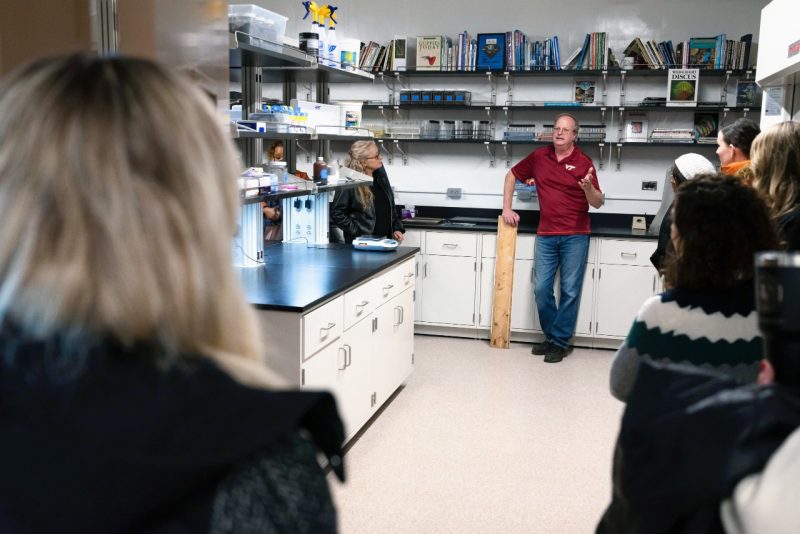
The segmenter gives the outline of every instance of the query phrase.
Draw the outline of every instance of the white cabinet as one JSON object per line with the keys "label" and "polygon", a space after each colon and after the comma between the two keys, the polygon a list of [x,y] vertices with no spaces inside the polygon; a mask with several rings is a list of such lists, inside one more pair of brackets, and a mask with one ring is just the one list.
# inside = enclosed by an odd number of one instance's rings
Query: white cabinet
{"label": "white cabinet", "polygon": [[404,262],[383,271],[325,304],[305,314],[265,310],[258,311],[261,327],[268,342],[267,360],[271,368],[290,383],[309,389],[330,391],[336,398],[339,411],[343,420],[347,439],[352,438],[375,412],[408,377],[413,367],[414,275],[415,258],[410,258]]}
{"label": "white cabinet", "polygon": [[[372,396],[376,386],[375,377],[382,376],[375,369],[374,359],[376,354],[373,327],[373,315],[371,314],[345,332],[340,343],[334,344],[337,348],[336,360],[337,364],[337,379],[334,391],[345,428],[345,434],[348,438],[356,433],[372,414],[374,404]],[[309,387],[307,382],[303,387]]]}
{"label": "white cabinet", "polygon": [[[534,269],[533,257],[535,239],[533,235],[518,236],[515,251],[514,278],[512,294],[511,329],[515,331],[540,331],[537,317],[535,300],[533,291]],[[482,238],[482,245],[480,279],[479,327],[491,328],[496,254],[496,234],[484,234]]]}
{"label": "white cabinet", "polygon": [[475,301],[477,277],[477,235],[473,233],[426,231],[423,236],[425,254],[420,257],[417,267],[416,317],[418,322],[457,326],[475,326]]}
{"label": "white cabinet", "polygon": [[658,288],[658,274],[649,262],[649,258],[656,248],[655,241],[642,241],[602,239],[600,244],[596,299],[595,335],[621,338],[627,335],[635,316],[645,299],[655,294]]}
{"label": "white cabinet", "polygon": [[408,289],[376,310],[376,340],[381,345],[370,347],[374,356],[373,365],[378,367],[382,371],[378,374],[385,379],[376,383],[376,396],[375,400],[379,406],[388,399],[397,387],[401,383],[409,376],[413,368],[413,347],[414,313],[413,290]]}

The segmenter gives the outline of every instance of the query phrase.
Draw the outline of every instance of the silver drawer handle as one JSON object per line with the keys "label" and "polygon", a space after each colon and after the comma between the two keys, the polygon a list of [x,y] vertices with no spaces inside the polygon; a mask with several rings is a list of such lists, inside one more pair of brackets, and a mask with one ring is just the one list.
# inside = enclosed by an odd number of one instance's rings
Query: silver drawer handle
{"label": "silver drawer handle", "polygon": [[446,243],[445,244],[444,242],[443,247],[451,248],[451,249],[459,247],[458,246],[458,244]]}
{"label": "silver drawer handle", "polygon": [[336,326],[336,323],[331,322],[330,321],[326,327],[320,327],[320,330],[323,331],[327,331],[331,329]]}
{"label": "silver drawer handle", "polygon": [[406,273],[408,274],[404,275],[404,278],[411,278],[415,276],[415,273],[411,272],[412,273]]}
{"label": "silver drawer handle", "polygon": [[637,257],[637,253],[626,252],[622,252],[619,254],[623,257],[631,257],[635,258]]}
{"label": "silver drawer handle", "polygon": [[343,347],[339,347],[338,350],[338,354],[344,353],[344,357],[340,368],[337,366],[339,371],[344,371],[346,368],[348,364],[347,363],[347,350]]}
{"label": "silver drawer handle", "polygon": [[370,301],[364,300],[361,303],[357,304],[356,305],[357,308],[360,308],[365,306],[370,303],[368,302]]}
{"label": "silver drawer handle", "polygon": [[383,287],[383,290],[386,291],[391,290],[394,286],[393,284],[389,284],[389,285]]}

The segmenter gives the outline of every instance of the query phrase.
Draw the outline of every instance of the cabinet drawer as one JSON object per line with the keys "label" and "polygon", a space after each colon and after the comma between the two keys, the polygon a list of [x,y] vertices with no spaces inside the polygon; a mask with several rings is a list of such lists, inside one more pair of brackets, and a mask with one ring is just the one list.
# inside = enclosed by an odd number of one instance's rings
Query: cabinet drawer
{"label": "cabinet drawer", "polygon": [[303,361],[307,359],[319,350],[340,337],[343,330],[343,296],[339,296],[334,300],[303,316]]}
{"label": "cabinet drawer", "polygon": [[600,263],[609,264],[638,265],[645,266],[650,265],[650,257],[657,247],[657,241],[644,241],[622,240],[603,239],[600,245]]}
{"label": "cabinet drawer", "polygon": [[425,243],[426,247],[425,250],[427,255],[464,256],[475,257],[477,245],[477,234],[473,233],[447,232],[430,232],[426,232]]}
{"label": "cabinet drawer", "polygon": [[[515,259],[534,259],[535,236],[531,235],[517,235],[515,251]],[[482,251],[481,256],[484,258],[496,258],[496,244],[497,238],[496,234],[482,234]]]}
{"label": "cabinet drawer", "polygon": [[373,279],[347,292],[344,296],[344,324],[343,329],[346,330],[364,318],[371,314],[374,309],[379,305],[378,290],[377,280]]}
{"label": "cabinet drawer", "polygon": [[377,292],[377,300],[376,307],[393,298],[415,283],[416,271],[416,262],[415,258],[411,258],[383,273],[375,279]]}
{"label": "cabinet drawer", "polygon": [[402,263],[393,270],[395,281],[396,279],[393,296],[396,296],[415,284],[416,270],[416,258],[411,258]]}

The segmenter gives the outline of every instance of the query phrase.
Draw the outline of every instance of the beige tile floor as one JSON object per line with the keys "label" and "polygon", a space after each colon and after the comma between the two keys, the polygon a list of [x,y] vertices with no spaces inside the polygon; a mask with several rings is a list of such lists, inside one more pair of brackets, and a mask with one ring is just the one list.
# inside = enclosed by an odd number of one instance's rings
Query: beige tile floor
{"label": "beige tile floor", "polygon": [[529,345],[515,343],[507,350],[489,348],[487,341],[427,336],[415,336],[416,368],[405,386],[387,404],[350,447],[346,455],[348,481],[343,486],[330,479],[339,515],[340,531],[345,534],[378,533],[591,533],[610,498],[610,472],[613,447],[623,406],[608,394],[608,374],[613,351],[577,349],[560,364],[544,364],[541,356],[532,356]]}

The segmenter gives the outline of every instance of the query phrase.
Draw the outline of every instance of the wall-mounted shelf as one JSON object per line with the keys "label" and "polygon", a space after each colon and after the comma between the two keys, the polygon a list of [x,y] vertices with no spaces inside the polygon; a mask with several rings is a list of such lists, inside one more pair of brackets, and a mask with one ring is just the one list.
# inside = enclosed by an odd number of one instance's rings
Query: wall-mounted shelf
{"label": "wall-mounted shelf", "polygon": [[[281,82],[285,80],[287,73],[292,73],[296,81],[315,82],[321,79],[329,83],[369,81],[375,79],[372,74],[359,69],[347,70],[319,64],[315,56],[309,56],[299,49],[282,44],[271,42],[238,31],[229,35],[229,49],[230,67],[234,69],[240,68],[245,64],[249,67],[259,67],[263,68],[262,81],[267,82]],[[243,61],[242,56],[243,52],[252,55],[247,61]]]}

